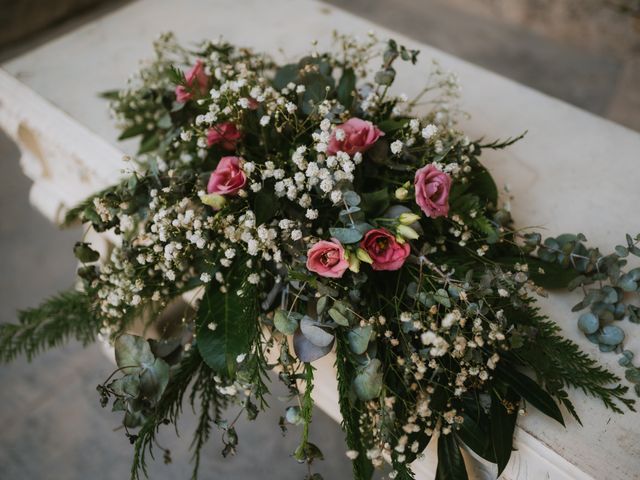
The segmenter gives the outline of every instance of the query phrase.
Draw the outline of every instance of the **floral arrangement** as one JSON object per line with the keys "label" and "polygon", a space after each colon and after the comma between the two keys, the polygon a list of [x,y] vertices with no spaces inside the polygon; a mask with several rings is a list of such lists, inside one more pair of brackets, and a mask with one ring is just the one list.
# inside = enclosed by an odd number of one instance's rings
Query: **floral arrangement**
{"label": "floral arrangement", "polygon": [[[585,293],[579,327],[604,351],[622,351],[624,333],[614,322],[626,318],[638,321],[640,309],[626,301],[626,293],[639,291],[640,269],[624,270],[627,255],[640,255],[637,237],[607,256],[585,245],[582,234],[543,239],[538,233],[516,229],[491,176],[479,159],[485,149],[503,149],[519,139],[492,142],[472,141],[456,127],[458,87],[455,78],[435,64],[424,90],[413,100],[392,93],[396,62],[416,62],[418,54],[391,40],[382,44],[373,36],[362,42],[336,34],[336,50],[327,54],[316,51],[294,63],[279,66],[271,57],[222,42],[205,42],[193,51],[179,47],[172,35],[163,35],[154,46],[157,54],[123,90],[107,93],[124,138],[141,137],[140,150],[125,179],[69,211],[66,221],[87,223],[95,232],[111,232],[119,239],[110,252],[97,252],[87,241],[75,244],[80,285],[20,314],[20,323],[0,326],[0,358],[7,361],[24,352],[29,357],[70,337],[88,343],[99,337],[113,341],[118,369],[98,387],[101,403],[122,414],[125,431],[135,449],[131,478],[140,478],[160,427],[177,421],[185,400],[200,413],[193,443],[196,476],[202,448],[216,426],[221,430],[225,456],[236,452],[238,438],[233,421],[224,420],[225,407],[235,403],[252,420],[265,408],[271,371],[286,385],[290,402],[283,411],[280,427],[301,426],[301,441],[293,457],[310,465],[308,479],[322,478],[310,466],[323,455],[311,439],[315,360],[333,354],[346,442],[355,480],[370,479],[374,468],[388,466],[390,479],[412,479],[411,465],[432,439],[438,443],[438,478],[467,479],[462,444],[503,471],[509,461],[516,419],[531,406],[563,424],[560,406],[577,419],[568,390],[576,387],[617,413],[635,404],[618,378],[561,335],[558,326],[539,312],[535,302],[548,288],[582,288]],[[639,386],[640,373],[625,350],[627,379]]]}

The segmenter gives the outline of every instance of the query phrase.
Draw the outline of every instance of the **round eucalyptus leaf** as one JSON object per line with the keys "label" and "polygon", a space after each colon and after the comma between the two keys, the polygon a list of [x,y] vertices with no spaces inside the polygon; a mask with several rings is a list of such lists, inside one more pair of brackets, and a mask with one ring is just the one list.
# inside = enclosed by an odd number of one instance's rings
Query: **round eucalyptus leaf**
{"label": "round eucalyptus leaf", "polygon": [[[144,364],[153,364],[155,358],[151,350],[149,343],[143,337],[127,334],[123,334],[116,339],[114,346],[116,361],[119,368],[128,367],[140,367]],[[125,373],[131,373],[128,369]]]}
{"label": "round eucalyptus leaf", "polygon": [[153,406],[159,401],[169,381],[169,376],[170,366],[162,359],[158,358],[150,365],[145,365],[144,369],[140,375],[140,392],[144,398],[146,398]]}
{"label": "round eucalyptus leaf", "polygon": [[625,336],[623,330],[615,325],[606,325],[598,336],[598,340],[600,344],[602,344],[615,347],[623,341]]}
{"label": "round eucalyptus leaf", "polygon": [[353,386],[356,394],[360,400],[364,401],[371,400],[379,396],[382,389],[383,379],[383,375],[381,369],[381,362],[377,359],[372,359],[366,367],[356,375],[353,382]]}
{"label": "round eucalyptus leaf", "polygon": [[633,383],[640,384],[640,369],[633,367],[625,370],[625,377],[628,381]]}
{"label": "round eucalyptus leaf", "polygon": [[623,291],[628,292],[635,292],[638,288],[638,283],[633,279],[633,275],[627,274],[621,276],[617,283],[617,284]]}
{"label": "round eucalyptus leaf", "polygon": [[300,407],[296,406],[291,406],[286,409],[285,418],[287,422],[293,425],[299,425],[305,422],[304,421],[301,415],[301,411]]}
{"label": "round eucalyptus leaf", "polygon": [[140,376],[136,374],[132,374],[130,375],[126,375],[111,382],[108,386],[116,395],[123,396],[127,396],[133,398],[137,398],[140,392]]}
{"label": "round eucalyptus leaf", "polygon": [[356,243],[362,239],[363,235],[360,231],[354,228],[330,228],[330,232],[331,236],[339,241],[344,244],[351,244]]}
{"label": "round eucalyptus leaf", "polygon": [[343,193],[343,199],[347,205],[351,207],[355,207],[359,205],[361,201],[361,199],[359,195],[355,192],[350,190]]}
{"label": "round eucalyptus leaf", "polygon": [[334,335],[326,330],[321,324],[310,317],[306,316],[302,318],[300,325],[300,329],[302,333],[310,342],[319,347],[325,347],[332,343],[334,339]]}
{"label": "round eucalyptus leaf", "polygon": [[329,353],[333,346],[333,341],[328,345],[324,347],[320,347],[312,343],[304,336],[300,330],[297,330],[293,337],[294,348],[296,355],[300,361],[309,363],[323,357]]}
{"label": "round eucalyptus leaf", "polygon": [[356,354],[360,355],[366,351],[373,331],[373,327],[369,325],[362,327],[358,327],[348,332],[347,336],[350,348]]}
{"label": "round eucalyptus leaf", "polygon": [[274,324],[277,330],[286,335],[292,335],[298,328],[298,322],[294,315],[291,315],[285,312],[280,309],[277,309],[274,315]]}
{"label": "round eucalyptus leaf", "polygon": [[599,319],[592,313],[584,313],[579,317],[578,324],[579,329],[586,334],[593,334],[598,330],[599,326]]}

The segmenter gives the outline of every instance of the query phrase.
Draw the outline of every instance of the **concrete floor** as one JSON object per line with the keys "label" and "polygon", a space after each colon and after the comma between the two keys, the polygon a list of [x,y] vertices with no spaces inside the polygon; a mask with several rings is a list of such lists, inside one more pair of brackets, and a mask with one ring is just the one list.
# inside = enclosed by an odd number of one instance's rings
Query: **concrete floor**
{"label": "concrete floor", "polygon": [[[119,424],[118,417],[99,406],[95,386],[110,373],[110,367],[96,345],[85,349],[73,343],[63,349],[46,353],[29,364],[23,359],[0,369],[0,480],[25,480],[126,479],[133,450],[121,431],[113,431]],[[352,0],[348,3],[328,0],[357,14],[603,116],[640,130],[640,69],[637,61],[630,63],[610,55],[594,53],[506,25],[489,18],[481,18],[450,7],[440,0],[394,0],[393,5],[382,0]],[[0,322],[15,321],[15,310],[33,305],[36,301],[73,283],[75,265],[71,249],[79,231],[58,231],[28,204],[28,182],[19,169],[17,151],[7,138],[0,134],[0,199],[4,214],[0,218]],[[220,438],[214,436],[205,455],[201,471],[201,479],[301,479],[307,470],[288,457],[296,444],[298,431],[292,428],[288,436],[281,439],[277,422],[283,405],[274,397],[271,410],[252,423],[244,422],[239,426],[240,441],[239,456],[222,460]],[[331,460],[318,463],[318,470],[329,480],[350,478],[350,466],[344,455],[343,436],[338,426],[321,412],[317,412],[312,428],[312,438]],[[181,425],[182,439],[178,441],[171,430],[162,436],[163,444],[172,450],[173,464],[164,466],[161,459],[151,465],[150,479],[182,479],[190,476],[188,444],[195,418],[187,411]],[[57,26],[54,36],[66,27]],[[0,57],[7,58],[7,52],[0,52]],[[27,47],[19,44],[18,51]]]}

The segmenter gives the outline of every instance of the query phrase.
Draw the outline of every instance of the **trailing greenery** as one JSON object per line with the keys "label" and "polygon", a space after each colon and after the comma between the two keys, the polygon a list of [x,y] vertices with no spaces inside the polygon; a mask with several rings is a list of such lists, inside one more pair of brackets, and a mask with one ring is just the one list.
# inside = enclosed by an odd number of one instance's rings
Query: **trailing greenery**
{"label": "trailing greenery", "polygon": [[18,324],[6,323],[0,324],[0,362],[10,362],[20,355],[24,355],[30,360],[36,355],[44,350],[59,346],[71,339],[77,340],[85,345],[93,342],[101,326],[101,320],[93,311],[91,299],[83,292],[72,290],[51,297],[36,308],[27,309],[18,313]]}

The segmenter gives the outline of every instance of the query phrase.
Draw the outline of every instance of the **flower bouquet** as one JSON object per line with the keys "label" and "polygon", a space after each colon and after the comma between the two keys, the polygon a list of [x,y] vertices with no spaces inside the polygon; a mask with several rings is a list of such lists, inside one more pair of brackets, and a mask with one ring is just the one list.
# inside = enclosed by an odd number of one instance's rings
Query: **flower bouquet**
{"label": "flower bouquet", "polygon": [[[272,371],[288,390],[290,403],[284,408],[280,426],[301,425],[301,439],[293,457],[310,465],[323,454],[312,441],[314,360],[334,354],[342,425],[355,480],[370,479],[374,468],[387,466],[389,478],[412,479],[411,464],[432,440],[438,443],[437,478],[467,479],[462,444],[502,471],[510,458],[516,419],[530,406],[563,424],[562,408],[577,419],[568,391],[576,387],[617,413],[634,405],[619,379],[559,334],[559,326],[539,312],[534,301],[548,289],[581,287],[585,292],[579,326],[602,351],[621,351],[625,333],[613,322],[626,318],[637,322],[640,310],[625,299],[640,287],[640,269],[625,270],[627,255],[640,256],[639,236],[607,255],[587,246],[581,234],[542,239],[539,233],[516,228],[491,176],[479,160],[484,149],[504,149],[520,138],[489,142],[469,139],[457,126],[457,82],[435,63],[424,90],[414,99],[392,93],[396,62],[416,62],[419,52],[371,37],[362,42],[337,34],[334,52],[313,52],[294,63],[279,65],[269,56],[222,42],[206,42],[191,50],[179,47],[172,35],[163,35],[155,45],[156,55],[123,90],[106,93],[124,138],[141,137],[139,152],[122,182],[98,193],[67,213],[67,223],[81,221],[118,239],[110,252],[97,252],[89,242],[78,242],[73,250],[80,262],[78,287],[47,300],[40,307],[20,313],[20,323],[0,325],[0,358],[7,361],[24,352],[29,357],[70,337],[88,343],[101,335],[113,342],[118,369],[98,387],[100,401],[122,415],[126,434],[135,448],[132,479],[145,473],[145,460],[161,427],[177,421],[185,400],[200,413],[193,443],[196,476],[202,448],[215,425],[222,431],[223,455],[234,453],[238,442],[234,420],[224,420],[225,407],[235,403],[252,420],[265,408]],[[640,383],[640,373],[625,350],[628,381]],[[169,325],[160,321],[169,309],[177,313]]]}

